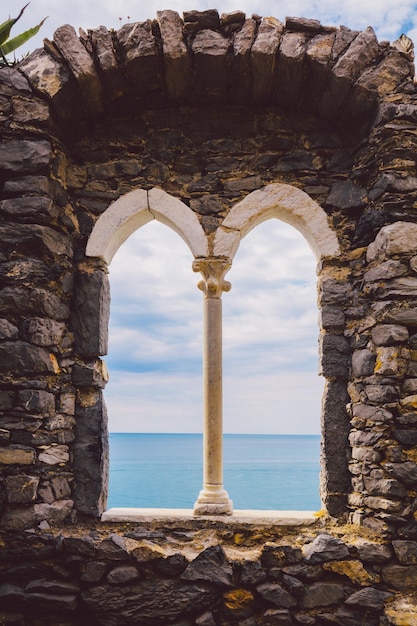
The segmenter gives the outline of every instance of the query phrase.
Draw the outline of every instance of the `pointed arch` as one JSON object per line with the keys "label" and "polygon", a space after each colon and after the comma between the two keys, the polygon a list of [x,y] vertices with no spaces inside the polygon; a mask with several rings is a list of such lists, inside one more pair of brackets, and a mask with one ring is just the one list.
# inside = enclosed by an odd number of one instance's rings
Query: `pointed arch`
{"label": "pointed arch", "polygon": [[114,202],[99,218],[93,228],[86,247],[86,257],[99,257],[109,265],[114,255],[125,240],[140,227],[155,219],[173,229],[187,244],[195,258],[208,256],[208,245],[206,236],[195,213],[180,200],[157,188],[153,188],[149,191],[138,189],[127,193]]}
{"label": "pointed arch", "polygon": [[306,239],[313,251],[317,260],[326,257],[340,256],[339,242],[335,233],[330,227],[325,211],[307,194],[301,190],[288,184],[273,183],[251,193],[240,202],[234,206],[216,233],[214,244],[214,256],[224,256],[232,260],[237,251],[241,239],[257,225],[270,218],[277,218],[295,227]]}

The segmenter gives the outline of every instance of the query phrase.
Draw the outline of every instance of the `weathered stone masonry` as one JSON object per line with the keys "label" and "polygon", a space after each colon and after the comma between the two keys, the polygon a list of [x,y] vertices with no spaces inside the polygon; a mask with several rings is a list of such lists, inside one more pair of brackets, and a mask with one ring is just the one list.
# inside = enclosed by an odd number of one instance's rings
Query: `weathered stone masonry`
{"label": "weathered stone masonry", "polygon": [[[268,624],[413,624],[413,608],[400,609],[401,597],[415,591],[417,550],[417,183],[416,164],[417,110],[412,53],[407,39],[378,43],[371,28],[363,32],[325,27],[314,20],[247,17],[240,13],[219,17],[216,11],[185,13],[183,20],[173,11],[161,11],[156,20],[126,25],[114,33],[103,27],[78,37],[70,26],[59,27],[51,41],[15,67],[0,69],[0,238],[0,505],[3,542],[0,551],[0,615],[6,624],[77,624]],[[320,325],[320,370],[326,381],[322,415],[322,499],[329,515],[352,528],[346,536],[326,519],[310,528],[263,527],[258,533],[226,522],[197,519],[189,529],[119,528],[109,536],[109,528],[94,521],[106,508],[108,459],[105,405],[101,394],[108,378],[102,356],[106,354],[109,293],[106,259],[86,255],[86,247],[98,218],[115,202],[138,190],[163,198],[180,200],[198,219],[209,246],[208,261],[225,259],[217,242],[236,236],[236,244],[259,220],[279,216],[309,235],[312,226],[295,217],[304,197],[324,210],[328,229],[337,240],[338,251],[317,246]],[[238,229],[240,212],[269,194],[269,208]],[[175,217],[169,221],[156,205],[155,217],[175,228]],[[294,206],[284,205],[283,190],[289,190]]]}

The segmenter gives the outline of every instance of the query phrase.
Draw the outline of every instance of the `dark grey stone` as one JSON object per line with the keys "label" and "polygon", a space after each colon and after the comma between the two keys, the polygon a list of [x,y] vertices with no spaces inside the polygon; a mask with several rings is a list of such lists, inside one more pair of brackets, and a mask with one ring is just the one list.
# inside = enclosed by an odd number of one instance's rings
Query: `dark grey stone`
{"label": "dark grey stone", "polygon": [[16,339],[19,332],[18,328],[11,323],[5,319],[0,319],[0,340],[6,339]]}
{"label": "dark grey stone", "polygon": [[22,474],[14,476],[8,476],[5,480],[6,493],[8,502],[12,504],[27,504],[36,500],[38,484],[39,484],[39,477],[35,476],[30,476]]}
{"label": "dark grey stone", "polygon": [[379,385],[365,385],[364,389],[368,401],[374,404],[384,404],[396,401],[399,396],[399,388],[392,385],[381,384]]}
{"label": "dark grey stone", "polygon": [[77,354],[84,356],[100,356],[106,354],[108,349],[108,327],[110,308],[110,294],[108,278],[104,271],[97,270],[89,274],[79,273],[76,278],[74,286],[75,295],[74,300],[72,321],[75,339],[75,350]]}
{"label": "dark grey stone", "polygon": [[417,429],[408,430],[397,430],[393,431],[393,435],[398,442],[407,447],[415,447],[417,444]]}
{"label": "dark grey stone", "polygon": [[307,588],[302,599],[302,607],[309,609],[336,604],[344,599],[344,591],[343,586],[335,583],[318,582],[313,584]]}
{"label": "dark grey stone", "polygon": [[377,346],[382,345],[388,346],[393,345],[407,341],[409,337],[408,329],[404,326],[397,325],[391,324],[384,324],[382,325],[378,325],[373,328],[371,332],[372,339]]}
{"label": "dark grey stone", "polygon": [[157,559],[153,565],[154,569],[160,573],[164,576],[173,577],[182,574],[188,565],[188,561],[184,555],[177,553],[179,554],[174,554],[162,559]]}
{"label": "dark grey stone", "polygon": [[305,585],[298,579],[294,577],[287,574],[282,574],[282,581],[285,588],[293,595],[297,597],[301,595],[305,589]]}
{"label": "dark grey stone", "polygon": [[111,585],[101,585],[82,591],[82,598],[95,620],[103,626],[114,626],[124,624],[135,624],[139,626],[147,626],[155,620],[161,623],[171,623],[182,615],[192,612],[197,614],[212,609],[220,599],[221,592],[208,585],[184,583],[176,581],[150,581],[136,582],[121,586]]}
{"label": "dark grey stone", "polygon": [[345,544],[339,539],[324,533],[317,536],[311,543],[306,545],[303,551],[305,559],[312,564],[322,563],[328,561],[344,559],[349,556],[349,550],[346,544]]}
{"label": "dark grey stone", "polygon": [[65,324],[52,319],[36,317],[26,319],[23,324],[23,331],[28,340],[36,345],[43,346],[53,346],[58,345],[61,341],[66,328]]}
{"label": "dark grey stone", "polygon": [[393,479],[378,479],[370,477],[365,476],[364,479],[365,483],[365,487],[369,495],[376,495],[390,497],[405,498],[406,492],[404,485],[398,481]]}
{"label": "dark grey stone", "polygon": [[320,347],[320,374],[328,378],[340,378],[347,379],[349,375],[350,360],[350,349],[348,340],[342,336],[330,335],[326,334],[321,336]]}
{"label": "dark grey stone", "polygon": [[343,512],[346,507],[347,495],[351,490],[350,475],[348,466],[349,450],[350,446],[348,438],[350,427],[346,406],[350,399],[348,395],[345,382],[337,380],[329,380],[325,386],[322,404],[322,430],[325,434],[322,440],[320,487],[321,497],[330,515],[337,516]]}
{"label": "dark grey stone", "polygon": [[109,537],[105,539],[96,546],[96,555],[98,559],[104,559],[112,561],[132,561],[132,558],[126,546],[126,540],[122,537],[114,533],[112,533]]}
{"label": "dark grey stone", "polygon": [[85,557],[95,557],[95,545],[93,540],[89,535],[82,537],[65,537],[63,541],[64,550],[68,553],[78,555]]}
{"label": "dark grey stone", "polygon": [[385,602],[393,598],[393,594],[376,589],[372,587],[368,587],[355,592],[346,599],[346,604],[353,606],[358,606],[379,611],[381,611],[384,607]]}
{"label": "dark grey stone", "polygon": [[414,565],[405,566],[392,564],[392,565],[383,566],[381,571],[383,580],[390,588],[404,592],[411,593],[415,591],[417,584],[417,567]]}
{"label": "dark grey stone", "polygon": [[40,415],[46,417],[55,415],[55,395],[47,391],[28,389],[26,389],[18,392],[18,399],[19,405],[29,413],[36,415]]}
{"label": "dark grey stone", "polygon": [[324,329],[329,330],[331,329],[336,330],[343,329],[345,326],[345,315],[342,309],[337,308],[335,307],[325,306],[321,308],[320,313],[321,324]]}
{"label": "dark grey stone", "polygon": [[261,558],[262,566],[265,568],[282,567],[291,564],[300,562],[302,559],[302,553],[300,549],[289,545],[270,545],[266,544],[263,549]]}
{"label": "dark grey stone", "polygon": [[291,626],[293,623],[290,612],[286,609],[267,609],[263,615],[262,619],[262,623],[266,626]]}
{"label": "dark grey stone", "polygon": [[385,563],[389,561],[392,557],[392,550],[390,546],[385,544],[380,544],[367,541],[363,541],[365,542],[360,542],[355,545],[356,550],[360,559],[365,562],[374,563]]}
{"label": "dark grey stone", "polygon": [[393,540],[392,543],[396,557],[402,565],[417,565],[417,542],[413,541],[397,540]]}
{"label": "dark grey stone", "polygon": [[7,141],[0,142],[0,169],[7,172],[20,173],[34,173],[46,169],[49,164],[51,153],[51,146],[49,142],[44,140],[33,141],[29,140],[16,140],[8,138]]}
{"label": "dark grey stone", "polygon": [[344,210],[357,208],[365,206],[367,199],[366,190],[358,186],[351,181],[347,180],[348,181],[336,181],[332,186],[326,202],[327,205]]}
{"label": "dark grey stone", "polygon": [[109,567],[108,563],[104,561],[87,561],[82,564],[80,580],[87,583],[96,583],[101,581],[106,573]]}
{"label": "dark grey stone", "polygon": [[5,373],[12,373],[19,375],[38,373],[56,373],[56,365],[48,351],[43,348],[33,346],[27,343],[20,341],[14,342],[5,342],[0,344],[0,372]]}
{"label": "dark grey stone", "polygon": [[233,571],[232,566],[228,562],[225,553],[219,544],[206,549],[197,556],[187,567],[181,576],[182,580],[199,581],[205,581],[225,587],[229,587],[233,585]]}
{"label": "dark grey stone", "polygon": [[347,304],[350,300],[352,296],[352,289],[350,285],[347,281],[341,281],[333,278],[329,278],[322,281],[320,285],[320,293],[321,303],[324,305],[333,305],[331,304],[340,305]]}
{"label": "dark grey stone", "polygon": [[297,605],[297,600],[280,585],[266,582],[256,587],[256,589],[259,595],[264,599],[278,607],[287,608],[293,607]]}
{"label": "dark grey stone", "polygon": [[192,199],[190,202],[190,208],[201,215],[216,215],[220,213],[225,210],[225,208],[222,203],[218,195],[207,194],[197,199]]}
{"label": "dark grey stone", "polygon": [[240,576],[240,581],[242,585],[255,585],[262,582],[266,581],[266,574],[261,565],[258,561],[243,561]]}
{"label": "dark grey stone", "polygon": [[104,363],[99,359],[90,362],[78,363],[73,366],[72,373],[72,383],[78,387],[91,387],[104,388],[107,382],[107,377],[105,374]]}
{"label": "dark grey stone", "polygon": [[114,568],[109,572],[106,579],[108,583],[114,585],[127,583],[139,579],[139,573],[136,567],[132,566],[123,566],[123,565]]}
{"label": "dark grey stone", "polygon": [[407,487],[412,488],[417,485],[417,464],[411,461],[407,461],[402,463],[386,463],[384,468],[389,475],[403,482]]}
{"label": "dark grey stone", "polygon": [[376,355],[371,351],[367,349],[362,350],[355,350],[352,355],[352,373],[354,377],[364,377],[369,376],[373,374],[376,359]]}
{"label": "dark grey stone", "polygon": [[44,289],[37,288],[31,289],[24,287],[6,287],[0,291],[0,309],[3,315],[19,315],[27,317],[48,317],[60,321],[66,320],[69,315],[69,308],[64,302],[53,293]]}

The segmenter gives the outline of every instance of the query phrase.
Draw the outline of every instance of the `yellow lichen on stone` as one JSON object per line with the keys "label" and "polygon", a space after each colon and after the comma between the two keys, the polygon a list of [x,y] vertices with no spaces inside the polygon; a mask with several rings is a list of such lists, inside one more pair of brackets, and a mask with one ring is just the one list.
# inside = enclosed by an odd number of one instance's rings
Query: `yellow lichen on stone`
{"label": "yellow lichen on stone", "polygon": [[137,562],[145,562],[149,561],[153,559],[162,558],[167,556],[167,554],[163,548],[152,542],[147,540],[135,541],[133,545],[133,540],[130,540],[128,546],[130,552]]}
{"label": "yellow lichen on stone", "polygon": [[385,614],[389,620],[389,624],[393,626],[417,626],[417,610],[416,599],[410,596],[400,598],[386,607]]}
{"label": "yellow lichen on stone", "polygon": [[400,401],[401,406],[405,408],[417,408],[417,394],[413,394],[402,399]]}
{"label": "yellow lichen on stone", "polygon": [[242,533],[235,533],[233,539],[235,545],[243,545],[246,539],[246,535]]}
{"label": "yellow lichen on stone", "polygon": [[380,582],[380,577],[367,571],[361,562],[356,560],[347,560],[343,561],[336,561],[323,564],[323,569],[330,571],[348,578],[353,582],[366,586],[372,585]]}
{"label": "yellow lichen on stone", "polygon": [[244,612],[254,604],[254,595],[250,591],[240,588],[227,591],[223,594],[224,605],[230,612],[239,614],[243,611]]}

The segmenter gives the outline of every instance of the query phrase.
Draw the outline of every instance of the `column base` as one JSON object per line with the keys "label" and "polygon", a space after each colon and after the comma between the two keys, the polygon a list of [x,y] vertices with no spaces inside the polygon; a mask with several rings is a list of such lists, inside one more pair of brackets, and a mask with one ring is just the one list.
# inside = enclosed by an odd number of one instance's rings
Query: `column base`
{"label": "column base", "polygon": [[198,499],[195,503],[194,508],[194,515],[232,515],[233,511],[233,503],[229,498],[227,493],[220,485],[206,485],[200,492]]}

